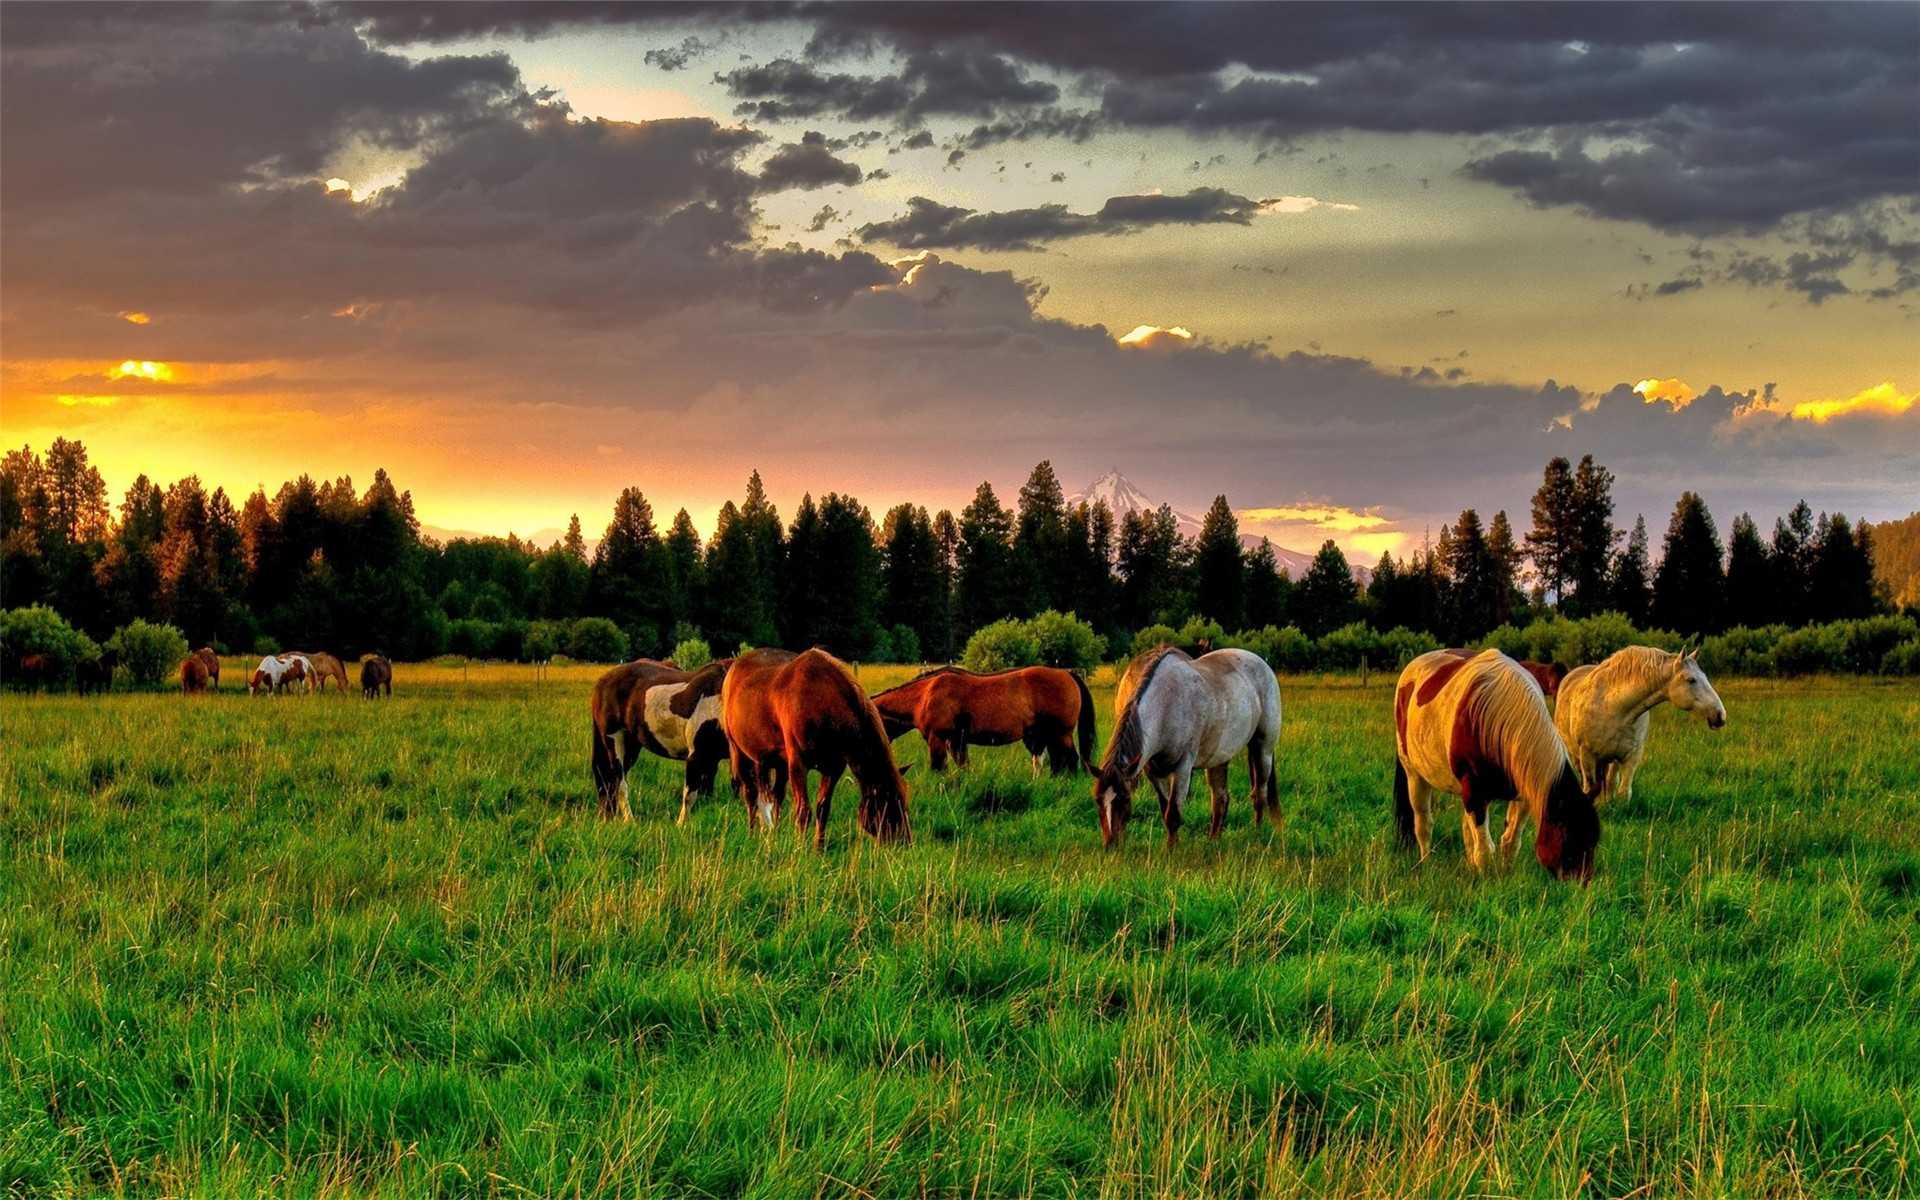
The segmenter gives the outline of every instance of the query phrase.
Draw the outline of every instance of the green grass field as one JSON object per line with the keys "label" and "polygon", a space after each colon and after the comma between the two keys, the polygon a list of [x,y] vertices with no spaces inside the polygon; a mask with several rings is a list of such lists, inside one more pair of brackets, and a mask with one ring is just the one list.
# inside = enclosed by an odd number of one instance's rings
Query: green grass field
{"label": "green grass field", "polygon": [[[1609,811],[1593,886],[1555,885],[1530,861],[1480,880],[1464,872],[1454,809],[1438,823],[1435,860],[1416,871],[1390,836],[1391,679],[1283,679],[1282,834],[1250,830],[1242,767],[1227,834],[1165,850],[1151,820],[1117,853],[1101,852],[1086,778],[1035,781],[1020,750],[981,750],[971,777],[944,782],[913,771],[913,846],[880,849],[857,833],[846,794],[825,856],[801,846],[790,827],[756,838],[725,791],[677,828],[678,766],[643,758],[629,826],[598,821],[587,771],[585,700],[595,670],[400,666],[390,703],[335,696],[248,702],[233,663],[223,695],[0,698],[0,1183],[21,1194],[704,1196],[1894,1196],[1920,1191],[1920,685],[1864,681],[1724,682],[1730,726],[1716,735],[1663,709],[1630,806]],[[865,670],[870,688],[905,674]]]}

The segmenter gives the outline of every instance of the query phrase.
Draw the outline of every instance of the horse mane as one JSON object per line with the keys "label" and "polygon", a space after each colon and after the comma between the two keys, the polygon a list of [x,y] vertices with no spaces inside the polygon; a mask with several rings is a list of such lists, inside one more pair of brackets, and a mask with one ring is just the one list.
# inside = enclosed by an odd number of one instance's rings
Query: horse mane
{"label": "horse mane", "polygon": [[[858,749],[864,761],[858,764],[863,769],[884,761],[899,793],[905,795],[905,782],[891,753],[892,738],[887,734],[883,718],[873,701],[846,664],[828,651],[816,646],[807,653],[815,653],[835,671],[854,708],[864,736]],[[867,779],[861,778],[862,787],[868,786]]]}
{"label": "horse mane", "polygon": [[1117,764],[1129,766],[1140,758],[1144,748],[1144,738],[1138,709],[1139,703],[1160,667],[1171,656],[1190,661],[1192,657],[1179,647],[1163,644],[1148,652],[1138,685],[1133,691],[1118,718],[1100,766],[1102,773]]}
{"label": "horse mane", "polygon": [[1650,688],[1663,685],[1671,678],[1675,664],[1674,655],[1656,647],[1641,645],[1631,645],[1622,648],[1595,666],[1592,675],[1604,691],[1623,684]]}
{"label": "horse mane", "polygon": [[1570,758],[1533,678],[1514,661],[1494,650],[1466,664],[1474,676],[1459,704],[1475,732],[1480,752],[1501,766],[1519,794],[1530,801],[1544,802]]}

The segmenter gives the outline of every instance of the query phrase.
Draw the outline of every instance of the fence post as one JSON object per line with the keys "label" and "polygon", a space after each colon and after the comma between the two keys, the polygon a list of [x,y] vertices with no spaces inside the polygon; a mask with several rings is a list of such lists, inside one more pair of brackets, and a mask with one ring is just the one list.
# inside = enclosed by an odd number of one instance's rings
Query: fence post
{"label": "fence post", "polygon": [[1368,685],[1369,677],[1369,662],[1367,654],[1363,653],[1361,664],[1361,682],[1363,689]]}

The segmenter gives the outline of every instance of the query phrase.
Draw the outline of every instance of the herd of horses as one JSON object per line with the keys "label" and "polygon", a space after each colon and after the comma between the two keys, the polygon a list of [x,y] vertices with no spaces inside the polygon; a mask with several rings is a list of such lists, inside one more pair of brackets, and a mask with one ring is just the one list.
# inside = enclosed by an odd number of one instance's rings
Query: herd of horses
{"label": "herd of horses", "polygon": [[[276,696],[290,691],[304,693],[323,690],[330,679],[343,694],[349,686],[346,668],[338,657],[322,651],[292,651],[264,657],[248,676],[249,696]],[[217,652],[205,645],[191,652],[182,661],[177,672],[182,692],[189,695],[219,688],[221,665]],[[380,654],[367,654],[360,662],[361,695],[370,699],[383,694],[391,696],[392,663]]]}
{"label": "herd of horses", "polygon": [[[724,760],[752,829],[774,828],[790,791],[796,828],[824,848],[835,785],[849,772],[858,786],[857,825],[879,842],[910,841],[909,789],[891,747],[900,736],[917,731],[937,772],[968,765],[968,746],[1024,745],[1036,773],[1089,771],[1102,841],[1110,847],[1124,839],[1139,782],[1146,779],[1157,797],[1168,846],[1176,843],[1193,774],[1203,772],[1211,797],[1210,837],[1220,835],[1228,813],[1228,766],[1245,753],[1254,823],[1281,821],[1274,760],[1283,716],[1277,679],[1262,658],[1244,650],[1158,647],[1135,657],[1120,678],[1106,753],[1095,762],[1097,733],[1091,693],[1078,673],[1044,666],[982,674],[944,665],[870,697],[844,662],[823,651],[754,650],[687,671],[668,661],[637,659],[601,675],[591,694],[590,763],[603,817],[631,819],[627,778],[641,750],[686,764],[679,819],[712,790]],[[1575,671],[1510,658],[1499,651],[1438,650],[1416,657],[1401,671],[1394,697],[1396,756],[1393,806],[1401,839],[1424,860],[1430,851],[1431,801],[1437,791],[1460,797],[1466,856],[1476,870],[1493,864],[1488,806],[1506,802],[1500,853],[1510,862],[1524,827],[1535,829],[1535,857],[1554,877],[1588,880],[1600,837],[1599,802],[1627,796],[1645,751],[1650,711],[1667,702],[1721,729],[1726,710],[1692,652],[1635,646]]]}

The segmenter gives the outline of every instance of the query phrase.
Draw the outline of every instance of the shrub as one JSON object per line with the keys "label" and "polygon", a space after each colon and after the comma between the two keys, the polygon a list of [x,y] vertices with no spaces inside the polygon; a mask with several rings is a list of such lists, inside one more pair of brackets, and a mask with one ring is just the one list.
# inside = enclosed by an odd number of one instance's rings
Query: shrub
{"label": "shrub", "polygon": [[681,669],[691,671],[706,665],[714,659],[710,644],[700,637],[691,637],[682,640],[675,645],[670,656],[673,662]]}
{"label": "shrub", "polygon": [[625,661],[628,653],[628,638],[611,620],[599,617],[587,617],[574,620],[569,627],[566,645],[567,656],[581,661],[607,663]]}
{"label": "shrub", "polygon": [[1219,648],[1227,644],[1227,633],[1218,622],[1199,617],[1192,617],[1179,630],[1175,640],[1176,645],[1193,646],[1205,644],[1214,648]]}
{"label": "shrub", "polygon": [[1381,659],[1381,636],[1363,622],[1355,621],[1332,631],[1320,639],[1317,647],[1319,663],[1324,668],[1333,670],[1358,669],[1363,657],[1369,662],[1377,665]]}
{"label": "shrub", "polygon": [[1512,624],[1503,624],[1490,631],[1471,647],[1478,650],[1494,648],[1511,658],[1522,659],[1534,657],[1529,653],[1529,642],[1525,632]]}
{"label": "shrub", "polygon": [[1862,619],[1837,622],[1834,627],[1839,650],[1839,670],[1863,673],[1872,673],[1879,670],[1888,653],[1901,644],[1920,635],[1920,627],[1910,617],[1882,615]]}
{"label": "shrub", "polygon": [[911,627],[904,624],[898,624],[891,629],[890,638],[893,660],[902,663],[917,663],[922,661],[922,650],[918,635]]}
{"label": "shrub", "polygon": [[1038,660],[1038,651],[1027,623],[1019,620],[1005,619],[991,623],[976,631],[969,639],[962,656],[962,665],[970,670],[988,672],[1035,664]]}
{"label": "shrub", "polygon": [[1377,665],[1384,670],[1391,669],[1398,670],[1419,655],[1441,648],[1439,641],[1429,633],[1411,630],[1404,627],[1396,627],[1380,637],[1380,653]]}
{"label": "shrub", "polygon": [[[10,686],[32,686],[42,683],[72,684],[78,663],[97,659],[101,648],[84,633],[72,627],[50,607],[36,605],[0,613],[0,676]],[[19,670],[21,660],[30,655],[41,655],[48,661],[44,673],[29,677]]]}
{"label": "shrub", "polygon": [[1645,642],[1647,636],[1636,630],[1628,618],[1618,612],[1606,612],[1575,621],[1561,621],[1558,641],[1548,656],[1538,661],[1553,661],[1569,667],[1599,662],[1628,645]]}
{"label": "shrub", "polygon": [[1136,657],[1160,645],[1180,645],[1180,632],[1167,624],[1154,624],[1140,630],[1132,637],[1129,654]]}
{"label": "shrub", "polygon": [[1920,636],[1901,643],[1888,650],[1880,665],[1881,672],[1890,675],[1902,675],[1909,676],[1920,675]]}
{"label": "shrub", "polygon": [[546,620],[537,620],[529,624],[523,647],[525,655],[530,661],[541,662],[549,661],[563,650],[567,641],[568,630],[565,622]]}
{"label": "shrub", "polygon": [[1780,674],[1789,676],[1837,670],[1842,657],[1843,645],[1834,625],[1805,627],[1791,632],[1779,639],[1773,650],[1774,665]]}
{"label": "shrub", "polygon": [[1701,666],[1711,675],[1767,676],[1775,673],[1774,649],[1781,638],[1789,632],[1788,626],[1775,624],[1758,628],[1737,627],[1703,641],[1700,651]]}
{"label": "shrub", "polygon": [[136,619],[116,631],[107,643],[108,647],[117,651],[133,682],[138,685],[153,686],[160,684],[176,671],[188,652],[187,639],[179,629],[169,624],[158,624]]}
{"label": "shrub", "polygon": [[1088,669],[1098,665],[1103,647],[1102,640],[1090,624],[1078,619],[1074,613],[1046,610],[1027,622],[1029,635],[1034,645],[1037,662],[1042,665],[1067,669]]}
{"label": "shrub", "polygon": [[1232,644],[1258,655],[1276,671],[1302,671],[1310,669],[1314,663],[1314,645],[1311,639],[1294,625],[1280,628],[1269,625],[1257,630],[1243,631],[1232,638]]}

